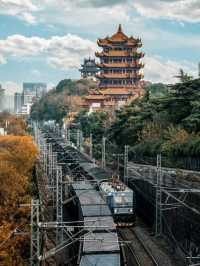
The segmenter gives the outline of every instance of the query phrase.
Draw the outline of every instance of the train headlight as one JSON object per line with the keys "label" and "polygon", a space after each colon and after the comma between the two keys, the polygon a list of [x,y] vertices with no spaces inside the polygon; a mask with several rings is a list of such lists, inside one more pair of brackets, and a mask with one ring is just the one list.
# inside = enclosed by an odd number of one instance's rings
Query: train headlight
{"label": "train headlight", "polygon": [[118,210],[116,209],[114,209],[114,213],[116,214]]}
{"label": "train headlight", "polygon": [[133,211],[133,209],[129,209],[129,212],[132,213]]}

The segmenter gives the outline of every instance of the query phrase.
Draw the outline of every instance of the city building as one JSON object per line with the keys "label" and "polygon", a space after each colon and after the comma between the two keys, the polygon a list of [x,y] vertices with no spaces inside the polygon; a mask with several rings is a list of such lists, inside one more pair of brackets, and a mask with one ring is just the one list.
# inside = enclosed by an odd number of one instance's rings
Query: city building
{"label": "city building", "polygon": [[89,109],[94,106],[96,110],[98,105],[100,109],[108,107],[118,108],[126,104],[135,99],[144,95],[144,89],[141,80],[143,79],[143,75],[140,71],[144,66],[141,62],[141,58],[145,57],[143,52],[137,50],[142,47],[141,39],[132,37],[127,37],[122,30],[121,24],[119,26],[118,31],[113,35],[111,37],[107,37],[103,39],[98,39],[97,43],[100,48],[104,49],[100,52],[96,52],[96,56],[98,57],[100,62],[97,65],[100,71],[96,76],[99,80],[98,96],[94,93],[85,97],[85,102],[89,105]]}
{"label": "city building", "polygon": [[81,72],[81,77],[83,78],[87,78],[96,80],[96,75],[98,71],[98,69],[95,62],[95,59],[90,59],[91,58],[87,59],[84,59],[84,63],[81,65],[81,69],[78,70]]}
{"label": "city building", "polygon": [[15,114],[19,114],[21,113],[22,105],[22,93],[18,93],[18,92],[14,94],[14,110]]}
{"label": "city building", "polygon": [[24,105],[22,105],[20,115],[29,115],[31,111],[31,109],[32,103],[28,103]]}
{"label": "city building", "polygon": [[23,90],[22,97],[24,106],[25,105],[31,103],[33,103],[38,100],[43,96],[44,96],[47,91],[47,85],[44,83],[23,83]]}
{"label": "city building", "polygon": [[22,101],[21,112],[19,112],[23,115],[29,115],[30,113],[31,107],[34,102],[38,101],[41,97],[45,95],[47,91],[47,87],[46,83],[23,83]]}
{"label": "city building", "polygon": [[0,111],[3,111],[5,107],[5,91],[0,84]]}
{"label": "city building", "polygon": [[9,112],[12,113],[14,112],[14,95],[12,94],[5,94],[5,99],[4,110]]}

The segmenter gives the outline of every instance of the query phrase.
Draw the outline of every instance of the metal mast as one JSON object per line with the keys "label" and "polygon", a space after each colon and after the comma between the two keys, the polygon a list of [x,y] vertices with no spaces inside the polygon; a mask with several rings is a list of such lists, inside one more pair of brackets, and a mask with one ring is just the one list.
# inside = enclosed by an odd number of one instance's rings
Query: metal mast
{"label": "metal mast", "polygon": [[90,152],[90,157],[93,158],[93,138],[91,133],[90,135],[90,150],[89,154]]}
{"label": "metal mast", "polygon": [[162,167],[161,162],[162,158],[160,153],[158,156],[157,154],[157,174],[156,191],[156,226],[155,230],[156,236],[160,236],[162,233]]}
{"label": "metal mast", "polygon": [[124,152],[124,183],[127,184],[128,184],[128,145],[125,145]]}
{"label": "metal mast", "polygon": [[31,209],[31,246],[30,255],[31,253],[30,261],[30,265],[33,266],[39,266],[40,247],[40,240],[39,221],[39,200],[32,200]]}
{"label": "metal mast", "polygon": [[[62,168],[61,166],[57,166],[56,173],[56,221],[61,224],[63,221],[63,191],[62,187],[63,183],[62,176]],[[63,240],[63,229],[61,228],[62,229],[57,228],[57,234],[56,238],[57,240],[57,244],[60,244]]]}
{"label": "metal mast", "polygon": [[106,153],[105,155],[106,150],[105,149],[106,139],[104,136],[102,139],[102,168],[105,169],[106,167]]}

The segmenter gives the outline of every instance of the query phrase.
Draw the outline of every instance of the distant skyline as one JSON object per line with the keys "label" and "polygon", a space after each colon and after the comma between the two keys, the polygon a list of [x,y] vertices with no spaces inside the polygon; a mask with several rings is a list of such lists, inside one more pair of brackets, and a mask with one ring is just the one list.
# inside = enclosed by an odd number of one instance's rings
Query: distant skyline
{"label": "distant skyline", "polygon": [[10,93],[22,90],[22,82],[45,82],[50,87],[55,86],[61,79],[68,78],[76,79],[80,77],[79,68],[84,58],[90,56],[94,59],[94,52],[98,49],[96,44],[97,38],[103,38],[116,32],[120,22],[125,33],[142,39],[143,45],[142,51],[146,54],[144,59],[145,65],[144,73],[145,79],[154,82],[160,82],[171,83],[177,81],[174,77],[180,68],[197,77],[198,70],[200,39],[200,0],[156,0],[152,1],[146,0],[27,0],[0,0],[0,84]]}

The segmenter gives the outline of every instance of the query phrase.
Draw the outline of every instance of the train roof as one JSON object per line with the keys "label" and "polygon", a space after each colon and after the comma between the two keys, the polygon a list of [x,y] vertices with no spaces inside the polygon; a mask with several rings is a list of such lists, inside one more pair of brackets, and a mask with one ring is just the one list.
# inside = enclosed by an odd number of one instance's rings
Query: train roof
{"label": "train roof", "polygon": [[89,183],[85,181],[80,181],[78,182],[73,182],[72,186],[75,192],[79,199],[80,206],[82,210],[83,217],[112,216],[110,210],[105,201],[100,195],[100,193]]}
{"label": "train roof", "polygon": [[80,163],[80,165],[83,169],[85,171],[92,177],[95,179],[100,180],[98,181],[103,180],[111,178],[112,174],[112,173],[103,169],[96,164],[95,164],[91,162],[82,162],[84,163]]}
{"label": "train roof", "polygon": [[95,216],[93,217],[85,217],[84,220],[84,224],[87,226],[97,227],[102,228],[103,231],[105,226],[105,224],[108,229],[109,227],[109,230],[115,230],[116,228],[116,226],[113,220],[112,216]]}
{"label": "train roof", "polygon": [[81,205],[98,205],[105,204],[105,202],[102,197],[101,197],[99,193],[98,193],[94,190],[89,190],[85,189],[87,190],[76,190],[76,194],[78,197]]}
{"label": "train roof", "polygon": [[86,205],[82,206],[82,212],[84,217],[88,217],[103,216],[111,216],[111,213],[109,208],[106,204],[102,204],[100,205]]}
{"label": "train roof", "polygon": [[100,266],[104,265],[105,266],[120,266],[120,255],[118,254],[112,254],[112,256],[109,254],[95,254],[93,255],[84,255],[81,260],[80,266],[87,266],[91,265]]}
{"label": "train roof", "polygon": [[119,181],[119,182],[116,183],[111,181],[103,181],[100,185],[100,187],[103,192],[110,193],[120,192],[127,193],[133,193],[133,190],[132,190],[127,186],[123,183]]}
{"label": "train roof", "polygon": [[84,254],[95,253],[97,254],[101,252],[108,253],[112,253],[119,252],[120,250],[119,246],[117,233],[113,232],[101,233],[94,233],[92,232],[85,235],[84,238],[83,252]]}

